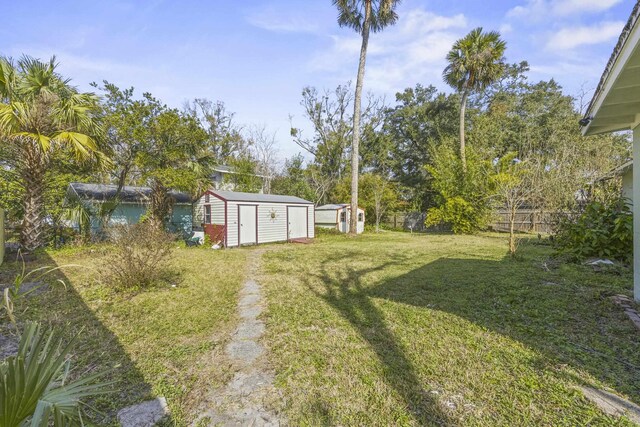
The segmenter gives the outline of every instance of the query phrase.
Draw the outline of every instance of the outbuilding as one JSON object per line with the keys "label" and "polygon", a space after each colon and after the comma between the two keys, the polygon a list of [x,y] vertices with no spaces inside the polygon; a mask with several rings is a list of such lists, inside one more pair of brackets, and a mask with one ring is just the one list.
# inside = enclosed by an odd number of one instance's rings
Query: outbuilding
{"label": "outbuilding", "polygon": [[[351,206],[347,204],[326,204],[316,208],[316,218],[315,223],[317,227],[332,229],[345,233],[349,232]],[[364,232],[365,218],[365,214],[363,208],[358,208],[357,234]]]}
{"label": "outbuilding", "polygon": [[[109,225],[127,225],[139,223],[148,210],[152,191],[150,187],[123,186],[118,193],[118,187],[114,185],[71,182],[67,189],[64,204],[69,207],[77,203],[81,203],[90,215],[90,230],[92,235],[100,234],[102,225],[99,216],[102,204],[117,200],[117,204],[109,218]],[[169,194],[174,203],[171,215],[166,225],[169,231],[187,236],[192,233],[192,200],[189,194],[171,190]],[[69,225],[74,228],[79,228],[78,222],[74,222]]]}
{"label": "outbuilding", "polygon": [[227,247],[314,238],[314,203],[294,196],[249,193],[217,190],[209,190],[204,193],[195,206],[195,224],[201,224],[203,232],[210,237],[211,243],[220,243]]}

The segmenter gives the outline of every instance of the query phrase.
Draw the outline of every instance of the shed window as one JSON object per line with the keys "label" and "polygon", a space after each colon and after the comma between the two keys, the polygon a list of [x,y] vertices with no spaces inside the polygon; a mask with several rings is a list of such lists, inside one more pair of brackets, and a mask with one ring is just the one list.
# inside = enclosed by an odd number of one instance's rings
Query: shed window
{"label": "shed window", "polygon": [[362,222],[364,221],[364,217],[363,213],[358,213],[358,222]]}
{"label": "shed window", "polygon": [[340,222],[346,222],[346,211],[345,213],[344,211],[340,213]]}
{"label": "shed window", "polygon": [[210,196],[209,194],[205,194],[204,199],[205,203],[209,203],[210,201]]}
{"label": "shed window", "polygon": [[204,223],[207,224],[211,224],[211,206],[209,205],[205,205],[204,208]]}

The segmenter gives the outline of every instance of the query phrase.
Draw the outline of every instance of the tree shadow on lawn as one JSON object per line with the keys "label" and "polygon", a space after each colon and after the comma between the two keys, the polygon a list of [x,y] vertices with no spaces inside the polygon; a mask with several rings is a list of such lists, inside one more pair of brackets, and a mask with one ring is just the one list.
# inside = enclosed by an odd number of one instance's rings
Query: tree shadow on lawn
{"label": "tree shadow on lawn", "polygon": [[[40,322],[45,325],[50,325],[62,331],[66,339],[79,335],[71,350],[73,371],[79,376],[111,369],[108,376],[102,379],[118,381],[112,388],[116,392],[94,398],[87,402],[90,406],[86,408],[89,416],[95,422],[102,424],[114,424],[118,410],[129,405],[153,398],[151,387],[129,356],[116,335],[107,328],[85,302],[76,289],[80,284],[73,281],[59,269],[41,279],[49,285],[43,292],[25,298],[16,305],[17,319],[19,323],[31,320]],[[9,260],[4,263],[0,272],[0,283],[12,283],[15,273],[22,269],[22,263]],[[26,263],[26,272],[42,266],[55,267],[59,265],[47,254],[42,253],[36,260]],[[100,295],[95,295],[96,300],[100,300]],[[81,269],[86,267],[67,267]],[[64,287],[59,281],[64,282]],[[170,419],[166,421],[172,424]]]}
{"label": "tree shadow on lawn", "polygon": [[[331,275],[326,269],[322,268],[320,274],[311,276],[321,281],[324,287],[324,292],[319,292],[308,282],[307,287],[317,296],[324,300],[340,314],[369,345],[381,363],[384,381],[397,392],[409,414],[421,425],[452,425],[452,421],[441,409],[419,379],[414,365],[398,342],[392,331],[388,328],[383,314],[371,301],[366,288],[361,283],[361,278],[366,274],[383,270],[388,266],[403,261],[407,257],[397,256],[393,260],[379,266],[357,270],[350,267]],[[320,405],[318,409],[325,420],[331,419],[330,412],[326,406]],[[325,262],[327,264],[344,261],[344,256],[329,257]]]}
{"label": "tree shadow on lawn", "polygon": [[[560,364],[565,364],[576,370],[585,371],[606,385],[626,395],[636,403],[640,403],[640,337],[626,315],[608,297],[622,290],[607,284],[607,275],[598,276],[599,285],[584,285],[580,280],[589,278],[580,274],[576,277],[567,278],[567,273],[545,271],[530,260],[516,261],[506,257],[499,261],[475,259],[440,258],[400,276],[385,280],[366,289],[358,299],[377,298],[454,314],[475,324],[516,340],[543,355],[542,363],[551,371]],[[571,373],[565,373],[572,382],[585,382]],[[367,273],[350,272],[351,279]]]}

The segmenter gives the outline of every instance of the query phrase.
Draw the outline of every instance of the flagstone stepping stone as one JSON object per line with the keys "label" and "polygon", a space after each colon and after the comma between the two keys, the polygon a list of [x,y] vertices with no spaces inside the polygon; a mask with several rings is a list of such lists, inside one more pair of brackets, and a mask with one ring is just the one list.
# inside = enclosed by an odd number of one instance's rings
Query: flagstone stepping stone
{"label": "flagstone stepping stone", "polygon": [[626,400],[612,393],[603,390],[586,387],[580,387],[580,389],[586,398],[600,408],[604,412],[609,415],[618,417],[624,415],[632,421],[640,425],[640,406]]}
{"label": "flagstone stepping stone", "polygon": [[117,414],[117,418],[122,427],[152,427],[165,417],[169,415],[169,409],[165,397],[159,397],[155,399],[121,409]]}

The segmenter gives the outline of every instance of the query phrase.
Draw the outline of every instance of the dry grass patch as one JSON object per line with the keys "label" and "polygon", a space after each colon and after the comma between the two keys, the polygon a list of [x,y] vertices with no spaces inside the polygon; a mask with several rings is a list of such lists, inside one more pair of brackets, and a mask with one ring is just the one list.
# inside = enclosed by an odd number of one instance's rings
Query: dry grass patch
{"label": "dry grass patch", "polygon": [[[102,423],[113,423],[116,410],[161,394],[166,397],[172,412],[170,424],[187,425],[202,395],[208,388],[223,385],[229,377],[228,367],[221,354],[226,340],[235,327],[237,295],[245,274],[246,251],[212,251],[199,248],[173,248],[169,269],[174,272],[170,281],[164,280],[148,289],[122,293],[108,285],[100,283],[98,269],[105,256],[108,260],[108,247],[98,247],[50,252],[27,267],[34,268],[38,265],[52,265],[81,264],[84,268],[64,268],[59,277],[67,282],[67,290],[60,286],[52,286],[50,291],[25,301],[19,311],[25,310],[21,320],[39,320],[67,328],[65,332],[69,336],[83,329],[75,349],[76,366],[84,370],[98,370],[107,367],[116,367],[112,377],[119,381],[117,393],[93,402],[101,414],[95,413],[95,419]],[[14,262],[2,266],[0,282],[11,275],[10,270],[18,267]]]}

